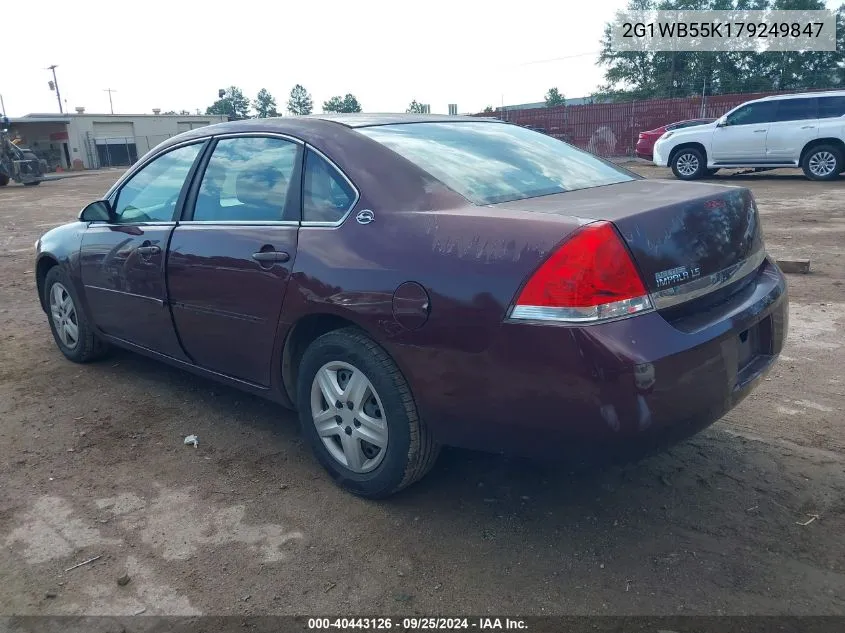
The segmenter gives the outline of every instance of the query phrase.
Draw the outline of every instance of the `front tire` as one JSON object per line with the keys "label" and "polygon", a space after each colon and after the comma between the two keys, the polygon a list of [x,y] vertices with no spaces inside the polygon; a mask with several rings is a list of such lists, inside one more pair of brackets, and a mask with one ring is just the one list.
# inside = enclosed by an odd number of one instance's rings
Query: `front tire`
{"label": "front tire", "polygon": [[57,265],[47,272],[44,285],[44,300],[52,334],[57,345],[65,357],[74,362],[83,363],[91,361],[103,355],[107,349],[107,345],[97,337],[81,308],[70,281],[67,276]]}
{"label": "front tire", "polygon": [[842,152],[838,147],[831,145],[820,145],[813,148],[806,153],[802,162],[802,168],[806,177],[812,180],[823,181],[836,179],[845,167]]}
{"label": "front tire", "polygon": [[695,148],[689,147],[678,150],[672,157],[670,164],[675,177],[681,180],[694,180],[703,177],[707,170],[706,165],[706,160],[702,152]]}
{"label": "front tire", "polygon": [[362,332],[353,327],[330,332],[316,339],[305,351],[299,369],[297,391],[297,404],[303,432],[318,460],[340,486],[359,496],[376,499],[389,496],[422,478],[432,468],[439,452],[439,446],[426,426],[419,418],[410,388],[396,365],[382,348]]}

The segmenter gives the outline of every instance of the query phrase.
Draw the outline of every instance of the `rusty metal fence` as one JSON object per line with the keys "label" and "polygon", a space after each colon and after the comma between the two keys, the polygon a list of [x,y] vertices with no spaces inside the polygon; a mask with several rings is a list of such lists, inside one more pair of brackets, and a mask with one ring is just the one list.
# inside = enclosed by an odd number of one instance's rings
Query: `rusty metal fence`
{"label": "rusty metal fence", "polygon": [[633,156],[638,133],[674,122],[688,119],[708,117],[717,118],[732,108],[747,101],[776,93],[746,93],[695,97],[612,103],[589,104],[543,108],[499,110],[493,113],[482,113],[477,116],[493,116],[520,125],[531,127],[599,155],[607,157],[618,157]]}

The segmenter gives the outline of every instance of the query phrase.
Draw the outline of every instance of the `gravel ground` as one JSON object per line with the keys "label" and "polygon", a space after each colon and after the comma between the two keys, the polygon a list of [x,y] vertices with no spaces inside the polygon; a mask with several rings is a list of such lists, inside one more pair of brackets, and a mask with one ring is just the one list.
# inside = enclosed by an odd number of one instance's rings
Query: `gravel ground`
{"label": "gravel ground", "polygon": [[[427,479],[391,500],[378,503],[353,498],[330,483],[301,441],[293,414],[272,404],[123,351],[87,367],[71,364],[55,348],[35,295],[32,246],[41,232],[73,218],[83,204],[101,195],[118,175],[115,171],[44,183],[36,188],[10,186],[0,190],[0,450],[0,614],[362,614],[841,614],[845,614],[845,351],[845,208],[845,181],[812,184],[793,172],[714,178],[721,183],[751,185],[760,205],[767,244],[774,254],[812,257],[812,274],[790,277],[790,337],[780,363],[757,391],[715,426],[668,452],[634,465],[584,473],[486,454],[447,449]],[[669,178],[667,170],[634,166],[648,177]],[[200,437],[199,448],[184,447],[182,438],[192,432]]]}

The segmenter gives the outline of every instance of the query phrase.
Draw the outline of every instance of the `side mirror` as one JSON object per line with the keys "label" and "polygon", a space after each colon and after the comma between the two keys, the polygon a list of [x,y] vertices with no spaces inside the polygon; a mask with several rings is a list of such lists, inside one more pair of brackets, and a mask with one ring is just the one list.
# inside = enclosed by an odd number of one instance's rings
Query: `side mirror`
{"label": "side mirror", "polygon": [[721,117],[717,122],[716,127],[726,127],[727,125],[727,118],[725,117]]}
{"label": "side mirror", "polygon": [[91,203],[82,209],[79,215],[79,220],[83,222],[114,222],[115,215],[110,203],[108,200],[100,200]]}

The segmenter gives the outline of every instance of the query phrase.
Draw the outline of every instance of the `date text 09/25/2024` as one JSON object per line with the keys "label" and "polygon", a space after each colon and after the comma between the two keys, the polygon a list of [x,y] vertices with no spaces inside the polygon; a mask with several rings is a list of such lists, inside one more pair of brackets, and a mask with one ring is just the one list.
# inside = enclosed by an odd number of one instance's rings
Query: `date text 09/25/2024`
{"label": "date text 09/25/2024", "polygon": [[486,630],[490,631],[507,630],[526,630],[527,626],[524,620],[517,618],[510,618],[482,617],[474,618],[458,617],[454,618],[442,617],[391,617],[309,618],[307,622],[307,630],[388,630],[395,629],[400,631],[407,630]]}

